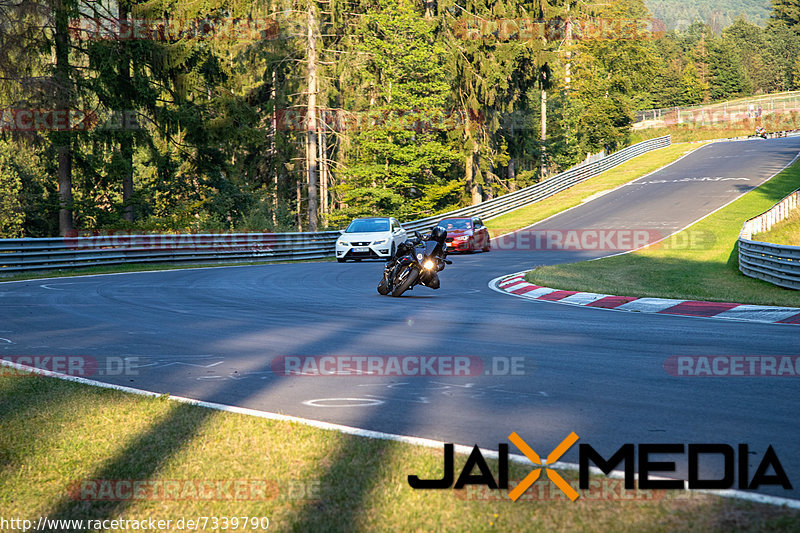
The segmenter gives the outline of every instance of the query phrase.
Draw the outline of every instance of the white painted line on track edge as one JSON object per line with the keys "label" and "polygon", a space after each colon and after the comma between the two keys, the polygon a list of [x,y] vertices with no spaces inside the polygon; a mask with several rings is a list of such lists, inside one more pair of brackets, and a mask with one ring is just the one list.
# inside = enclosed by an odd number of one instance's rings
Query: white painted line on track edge
{"label": "white painted line on track edge", "polygon": [[[161,397],[166,395],[169,400],[225,412],[240,414],[271,420],[292,422],[320,429],[334,431],[360,437],[399,442],[431,448],[443,448],[445,442],[426,438],[387,433],[264,411],[209,402],[118,385],[63,374],[43,369],[35,368],[0,359],[0,365],[40,375],[100,388],[104,388],[147,397]],[[800,500],[778,497],[729,489],[727,490],[692,490],[691,492],[701,493],[795,509],[800,510]],[[555,462],[549,468],[575,471],[579,470],[579,465],[572,463]],[[533,465],[531,461],[523,455],[509,453],[509,460],[519,464]],[[463,455],[469,455],[475,446],[454,444],[454,451]],[[488,458],[499,459],[498,451],[479,448],[482,455]],[[608,477],[619,478],[624,477],[624,472],[614,470]],[[601,470],[596,467],[589,467],[592,474],[603,474]],[[651,475],[648,479],[671,479]],[[634,477],[638,480],[638,474]]]}

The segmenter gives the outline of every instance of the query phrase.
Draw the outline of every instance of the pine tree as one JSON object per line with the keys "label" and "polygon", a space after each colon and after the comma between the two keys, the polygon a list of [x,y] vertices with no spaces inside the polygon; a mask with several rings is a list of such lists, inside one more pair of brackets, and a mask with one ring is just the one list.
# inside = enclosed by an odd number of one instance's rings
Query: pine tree
{"label": "pine tree", "polygon": [[748,93],[752,90],[752,86],[743,67],[734,42],[725,37],[713,39],[709,44],[709,62],[711,74],[710,95],[712,99],[719,100]]}
{"label": "pine tree", "polygon": [[682,105],[692,105],[702,103],[709,88],[707,84],[704,84],[700,81],[696,65],[690,60],[684,68],[681,78],[683,87],[682,96]]}
{"label": "pine tree", "polygon": [[771,0],[772,10],[770,23],[775,24],[784,24],[796,32],[800,32],[800,0]]}

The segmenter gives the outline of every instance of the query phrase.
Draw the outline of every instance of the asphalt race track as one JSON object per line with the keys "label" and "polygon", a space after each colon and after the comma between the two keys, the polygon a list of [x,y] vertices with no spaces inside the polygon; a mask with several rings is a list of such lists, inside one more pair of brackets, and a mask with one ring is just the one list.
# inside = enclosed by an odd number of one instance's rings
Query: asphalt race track
{"label": "asphalt race track", "polygon": [[[381,297],[375,290],[383,265],[379,262],[337,264],[332,262],[215,268],[44,280],[0,284],[0,357],[19,355],[71,355],[96,357],[101,370],[95,379],[148,390],[383,431],[496,449],[514,430],[537,451],[546,455],[572,430],[607,457],[626,442],[749,443],[751,475],[768,445],[772,444],[795,487],[793,491],[765,487],[761,492],[800,499],[800,403],[797,378],[682,378],[669,376],[662,365],[671,355],[800,355],[800,327],[621,312],[529,301],[498,294],[487,286],[490,279],[537,265],[576,261],[610,253],[513,249],[452,257],[454,264],[442,272],[442,288],[436,292],[420,286],[401,298]],[[541,223],[536,229],[652,229],[670,233],[733,200],[785,167],[800,151],[800,138],[720,143],[706,146],[668,167]],[[487,369],[499,358],[524,357],[524,375],[480,375],[469,377],[287,377],[274,374],[269,362],[280,355],[398,355],[479,356]],[[119,357],[137,357],[139,367],[129,375],[98,375]],[[561,460],[577,463],[576,445]]]}

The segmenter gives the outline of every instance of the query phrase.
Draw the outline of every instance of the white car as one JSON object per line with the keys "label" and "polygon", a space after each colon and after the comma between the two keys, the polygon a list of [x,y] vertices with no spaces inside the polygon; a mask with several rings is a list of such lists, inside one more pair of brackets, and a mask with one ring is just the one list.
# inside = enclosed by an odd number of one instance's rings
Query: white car
{"label": "white car", "polygon": [[387,259],[394,255],[398,245],[407,240],[406,232],[395,218],[391,217],[355,218],[342,233],[336,243],[336,259],[341,263],[351,259],[358,261],[362,259]]}

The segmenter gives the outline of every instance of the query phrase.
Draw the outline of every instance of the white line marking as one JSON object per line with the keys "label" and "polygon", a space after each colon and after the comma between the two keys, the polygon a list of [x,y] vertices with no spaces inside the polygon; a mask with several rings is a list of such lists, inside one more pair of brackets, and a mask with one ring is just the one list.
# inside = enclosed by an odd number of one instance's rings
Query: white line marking
{"label": "white line marking", "polygon": [[[370,395],[369,394],[365,396],[369,396],[371,398],[386,400],[399,401],[414,403],[419,403],[426,404],[430,403],[427,397],[423,397],[421,396],[417,399],[403,398],[398,397],[392,398],[382,397],[384,396]],[[385,403],[384,401],[380,403]]]}
{"label": "white line marking", "polygon": [[[315,407],[323,407],[327,408],[332,407],[336,408],[343,407],[360,407],[381,405],[385,403],[383,400],[372,398],[325,398],[323,399],[318,399],[303,401],[304,405]],[[329,402],[347,402],[345,403],[338,403],[334,405],[327,403]]]}
{"label": "white line marking", "polygon": [[[246,408],[208,402],[182,397],[167,395],[169,400],[226,412],[248,415],[270,420],[294,422],[316,428],[366,438],[395,441],[413,445],[439,449],[443,448],[444,442],[425,438],[381,432],[298,417]],[[7,366],[45,376],[102,388],[110,389],[147,397],[163,397],[165,394],[101,382],[84,378],[62,374],[38,368],[29,367],[0,359],[0,365]],[[734,490],[694,490],[694,492],[750,501],[795,509],[800,509],[800,500],[772,496]],[[554,469],[579,470],[579,464],[557,462],[547,466]],[[532,465],[531,461],[523,455],[509,453],[509,460],[521,464]],[[474,446],[454,444],[454,451],[463,455],[470,455]],[[499,459],[498,451],[479,448],[484,457]],[[623,478],[625,472],[611,471],[610,477]],[[590,471],[595,474],[603,474],[597,467],[590,467]],[[653,477],[649,479],[664,479]]]}
{"label": "white line marking", "polygon": [[[800,151],[791,161],[768,178],[758,186],[735,198],[729,202],[696,220],[683,228],[676,231],[653,243],[649,243],[641,247],[634,249],[609,255],[587,260],[587,262],[631,253],[659,243],[687,229],[729,205],[762,186],[796,162],[800,157]],[[739,322],[774,324],[785,326],[795,326],[797,325],[777,322],[773,322],[757,321],[750,319],[728,316],[720,318],[715,316],[709,317],[702,317],[681,315],[677,315],[662,313],[646,313],[649,315],[654,315],[666,317],[680,317],[694,319],[725,320]],[[490,280],[488,284],[489,288],[499,293],[529,300],[534,300],[524,295],[520,295],[505,291],[498,286],[502,281],[517,276],[523,276],[534,269],[503,275]],[[595,309],[605,311],[630,312],[624,309],[614,308],[601,308],[578,306],[587,309]],[[695,150],[673,162],[647,175],[648,176],[665,168],[685,157],[697,151]],[[574,305],[567,302],[560,301],[535,300],[553,304]],[[698,150],[710,145],[714,143],[701,146]],[[569,209],[561,212],[570,211]]]}
{"label": "white line marking", "polygon": [[0,338],[0,341],[4,341],[10,344],[15,344],[15,343],[8,339],[4,338]]}
{"label": "white line marking", "polygon": [[132,272],[117,272],[98,274],[80,274],[68,276],[4,281],[0,276],[0,287],[4,284],[23,283],[54,280],[62,280],[68,277],[80,279],[107,276],[113,276],[154,273],[181,272],[200,270],[208,270],[228,268],[241,268],[271,266],[281,266],[289,264],[306,264],[319,261],[288,260],[289,262],[278,261],[276,262],[265,262],[252,265],[225,265],[202,267],[180,268],[173,268],[158,270],[148,270]]}
{"label": "white line marking", "polygon": [[52,290],[62,291],[66,289],[64,289],[54,288],[49,286],[46,284],[41,284],[40,287],[45,289]]}
{"label": "white line marking", "polygon": [[680,229],[666,236],[659,240],[642,246],[638,248],[588,260],[589,261],[593,261],[605,258],[628,254],[657,244],[677,234],[682,232],[701,221],[726,207],[762,186],[796,162],[800,156],[800,152],[798,152],[794,159],[789,163],[765,180],[759,185],[738,196],[725,204],[717,208]]}
{"label": "white line marking", "polygon": [[[582,206],[586,203],[599,198],[604,195],[610,193],[627,186],[669,167],[670,166],[677,163],[686,157],[697,152],[702,149],[715,143],[715,141],[711,141],[704,145],[690,151],[673,161],[645,175],[608,190],[602,195],[590,199],[588,198],[583,202],[570,208],[563,210],[541,220],[535,222],[525,227],[517,229],[496,237],[492,237],[492,239],[498,239],[532,227],[536,225],[544,222],[562,214]],[[518,209],[532,205],[538,202],[534,202],[520,207],[512,211],[499,215],[485,219],[487,221],[512,212]],[[575,184],[570,188],[587,182],[592,179],[599,177],[599,175]],[[630,160],[631,161],[645,154],[655,152],[655,150],[638,155]],[[607,172],[624,164],[623,163],[606,171]],[[550,198],[556,194],[546,198],[538,201],[542,201]],[[683,143],[673,143],[675,144],[681,144]]]}

